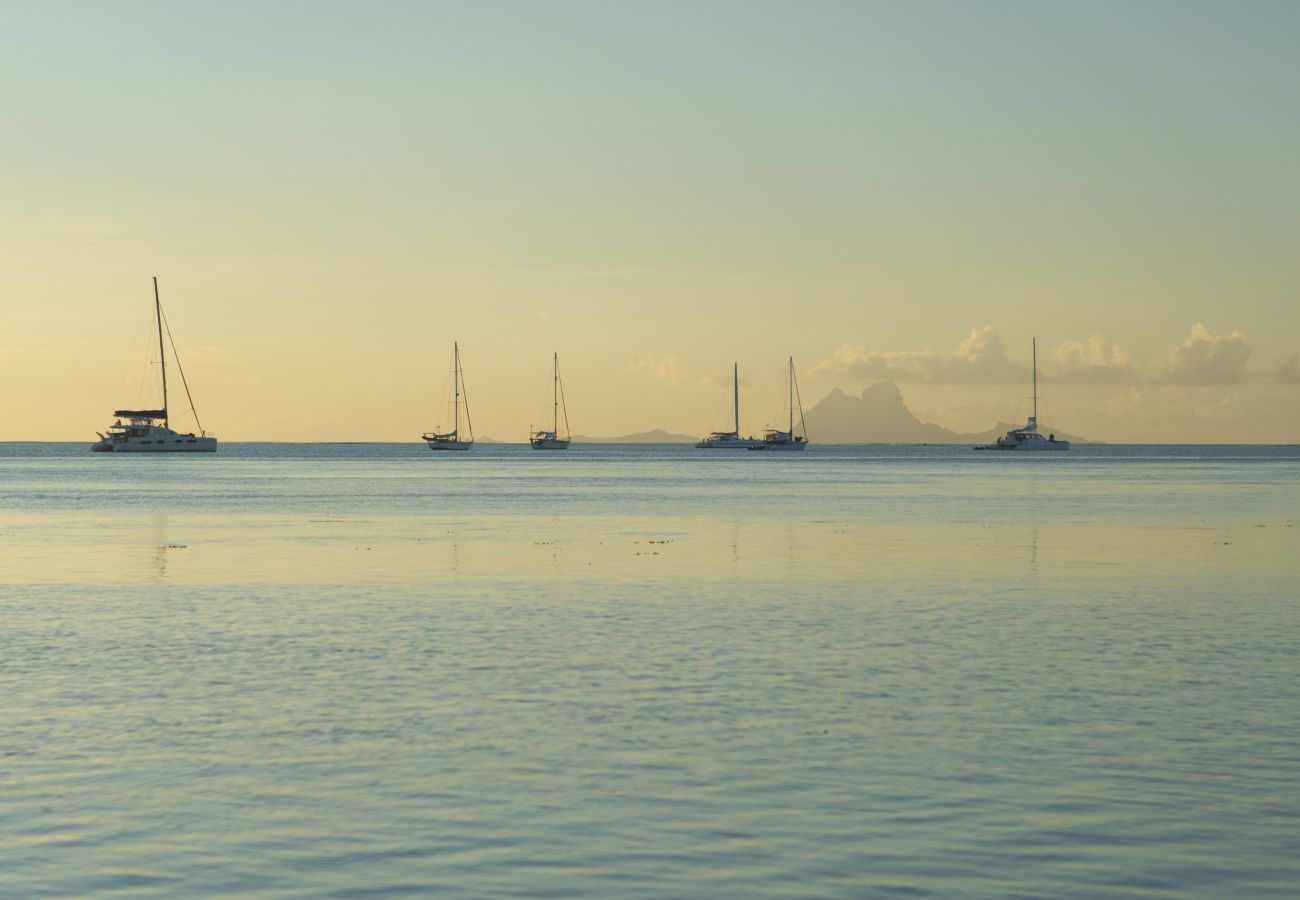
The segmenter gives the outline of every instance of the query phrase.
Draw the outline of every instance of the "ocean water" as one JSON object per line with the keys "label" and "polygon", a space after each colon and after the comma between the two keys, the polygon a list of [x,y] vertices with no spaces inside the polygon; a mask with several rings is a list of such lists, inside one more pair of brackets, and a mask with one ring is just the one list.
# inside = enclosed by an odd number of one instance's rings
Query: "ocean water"
{"label": "ocean water", "polygon": [[1297,897],[1300,883],[1300,447],[1082,447],[1063,455],[1018,456],[944,447],[812,447],[804,454],[724,453],[673,447],[576,447],[564,454],[482,444],[469,454],[432,454],[421,445],[224,445],[215,457],[92,456],[86,445],[1,444],[0,469],[0,896],[257,896],[638,897]]}

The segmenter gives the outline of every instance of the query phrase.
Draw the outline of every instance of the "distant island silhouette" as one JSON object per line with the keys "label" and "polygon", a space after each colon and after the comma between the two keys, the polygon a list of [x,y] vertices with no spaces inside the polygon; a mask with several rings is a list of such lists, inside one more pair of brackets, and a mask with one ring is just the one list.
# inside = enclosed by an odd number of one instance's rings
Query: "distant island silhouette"
{"label": "distant island silhouette", "polygon": [[596,437],[577,435],[573,437],[574,443],[611,444],[670,444],[693,443],[699,439],[695,436],[671,433],[661,428],[637,433],[614,437]]}
{"label": "distant island silhouette", "polygon": [[[811,444],[898,443],[987,444],[1024,423],[999,423],[984,432],[964,433],[920,420],[908,409],[896,384],[891,380],[865,387],[860,396],[854,396],[837,387],[804,414]],[[574,444],[693,444],[699,437],[655,429],[647,431],[614,437],[573,436]],[[1072,442],[1091,443],[1087,439],[1043,425],[1041,431]]]}
{"label": "distant island silhouette", "polygon": [[[897,386],[892,380],[867,386],[857,398],[837,387],[805,413],[811,443],[988,443],[1023,423],[999,423],[985,432],[964,433],[919,420],[907,407]],[[1073,442],[1088,443],[1087,439],[1040,424],[1040,431],[1055,434],[1058,438]]]}

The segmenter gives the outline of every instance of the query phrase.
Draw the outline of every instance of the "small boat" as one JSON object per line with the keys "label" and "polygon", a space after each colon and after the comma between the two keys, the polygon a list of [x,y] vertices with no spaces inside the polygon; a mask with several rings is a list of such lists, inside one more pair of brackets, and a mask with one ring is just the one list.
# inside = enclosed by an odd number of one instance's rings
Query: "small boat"
{"label": "small boat", "polygon": [[[442,451],[467,451],[473,447],[474,442],[467,398],[464,388],[463,373],[459,355],[458,343],[454,343],[453,385],[454,389],[454,426],[451,431],[427,433],[421,436],[431,450]],[[464,396],[465,417],[468,434],[468,439],[462,439],[460,431],[460,411],[462,403],[462,396]]]}
{"label": "small boat", "polygon": [[[558,353],[553,355],[553,406],[552,429],[548,431],[543,430],[535,431],[530,430],[530,446],[536,450],[567,450],[571,442],[571,433],[567,417],[567,407],[564,402],[562,386],[558,366]],[[559,412],[563,408],[566,427],[564,433],[565,437],[560,437],[558,426]]]}
{"label": "small boat", "polygon": [[[199,433],[179,433],[170,428],[165,350],[164,343],[164,318],[161,309],[156,275],[153,280],[160,359],[162,409],[123,409],[114,411],[115,421],[106,434],[97,432],[101,440],[90,447],[93,452],[139,453],[216,452],[218,440],[202,430],[173,340],[172,345],[173,355],[196,423],[200,428]],[[167,338],[171,338],[170,330],[167,326]]]}
{"label": "small boat", "polygon": [[1037,418],[1037,403],[1036,336],[1033,340],[1032,372],[1033,376],[1032,413],[1026,425],[1021,428],[1011,430],[992,444],[976,446],[975,450],[1028,451],[1064,451],[1070,448],[1070,442],[1056,440],[1053,433],[1045,437],[1038,431]]}
{"label": "small boat", "polygon": [[[788,429],[784,431],[768,428],[764,435],[762,446],[750,449],[758,449],[780,451],[803,451],[808,444],[808,440],[801,403],[797,387],[792,357],[789,357],[789,412]],[[794,412],[797,404],[799,412],[799,422],[804,434],[796,435],[794,424]]]}
{"label": "small boat", "polygon": [[727,432],[713,432],[693,446],[698,449],[763,449],[763,441],[751,437],[745,438],[740,437],[739,421],[738,367],[733,362],[733,392],[734,430]]}

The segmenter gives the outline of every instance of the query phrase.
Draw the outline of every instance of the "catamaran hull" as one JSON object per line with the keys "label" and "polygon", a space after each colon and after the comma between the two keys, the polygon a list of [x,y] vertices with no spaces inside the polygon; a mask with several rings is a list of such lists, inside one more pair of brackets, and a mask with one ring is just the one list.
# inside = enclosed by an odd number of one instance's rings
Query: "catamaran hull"
{"label": "catamaran hull", "polygon": [[114,443],[100,442],[92,445],[91,450],[95,452],[134,453],[176,453],[215,452],[217,448],[217,440],[210,438],[198,438],[194,439],[182,439],[165,443]]}
{"label": "catamaran hull", "polygon": [[795,443],[767,443],[750,449],[759,450],[783,452],[803,451],[807,447],[807,442],[802,442]]}
{"label": "catamaran hull", "polygon": [[980,450],[1010,451],[1021,452],[1040,452],[1063,451],[1070,449],[1070,443],[1066,441],[1044,441],[1040,442],[1023,442],[1000,444],[994,444],[979,446],[974,449]]}
{"label": "catamaran hull", "polygon": [[731,449],[735,450],[764,449],[764,445],[761,441],[753,440],[753,441],[741,439],[742,440],[724,441],[700,441],[695,446],[696,449]]}

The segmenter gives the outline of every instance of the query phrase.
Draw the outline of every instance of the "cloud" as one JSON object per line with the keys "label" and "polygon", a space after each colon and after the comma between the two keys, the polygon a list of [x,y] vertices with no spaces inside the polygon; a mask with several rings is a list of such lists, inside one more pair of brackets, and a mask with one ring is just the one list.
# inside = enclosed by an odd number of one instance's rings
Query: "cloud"
{"label": "cloud", "polygon": [[636,359],[628,366],[628,371],[639,373],[673,384],[678,383],[681,379],[681,366],[677,357],[671,356],[666,357],[650,354],[643,358]]}
{"label": "cloud", "polygon": [[1192,327],[1190,336],[1180,345],[1172,350],[1165,361],[1156,367],[1155,380],[1171,384],[1196,385],[1213,385],[1234,384],[1240,382],[1246,374],[1245,367],[1253,349],[1246,341],[1243,332],[1234,331],[1227,335],[1214,335],[1200,322]]}
{"label": "cloud", "polygon": [[[1116,344],[1096,334],[1084,340],[1065,340],[1040,363],[1040,377],[1051,382],[1070,384],[1157,384],[1199,386],[1238,384],[1252,377],[1271,377],[1276,383],[1300,384],[1300,359],[1294,356],[1267,372],[1252,373],[1246,368],[1253,350],[1241,330],[1218,336],[1201,323],[1192,326],[1189,337],[1156,362],[1136,363]],[[838,379],[865,381],[888,379],[921,384],[995,384],[1028,382],[1030,366],[1012,359],[995,328],[987,324],[973,329],[949,356],[926,347],[916,350],[871,350],[845,343],[809,371],[810,379]]]}
{"label": "cloud", "polygon": [[1206,418],[1221,418],[1240,407],[1239,400],[1233,392],[1222,386],[1144,385],[1130,386],[1122,393],[1110,397],[1097,407],[1097,411],[1119,420],[1147,422],[1173,418],[1186,420],[1190,416]]}
{"label": "cloud", "polygon": [[1271,374],[1274,381],[1283,384],[1300,384],[1300,357],[1293,355],[1277,365]]}
{"label": "cloud", "polygon": [[1224,390],[1221,397],[1197,404],[1193,408],[1193,414],[1198,417],[1209,418],[1220,418],[1228,416],[1237,410],[1240,404],[1232,391]]}
{"label": "cloud", "polygon": [[858,380],[868,380],[878,378],[892,378],[908,381],[926,380],[923,375],[937,358],[928,348],[917,351],[869,351],[862,347],[844,344],[834,351],[831,358],[815,365],[809,372],[810,378],[845,376]]}
{"label": "cloud", "polygon": [[[730,388],[733,384],[733,370],[731,369],[713,371],[700,377],[699,382],[704,385],[715,386],[724,386]],[[749,376],[744,374],[739,374],[739,384],[742,386],[748,386],[751,382]]]}
{"label": "cloud", "polygon": [[864,348],[846,344],[840,346],[829,359],[818,364],[809,371],[812,378],[845,377],[861,380],[888,378],[904,381],[938,384],[983,384],[1020,382],[1029,379],[1029,367],[1011,359],[999,335],[989,324],[973,329],[950,356],[944,356],[926,347],[913,351],[869,351]]}
{"label": "cloud", "polygon": [[1086,384],[1129,383],[1136,379],[1128,356],[1117,345],[1095,335],[1085,340],[1066,341],[1057,347],[1045,368],[1046,377],[1057,382]]}
{"label": "cloud", "polygon": [[1000,337],[990,324],[972,330],[969,336],[959,344],[956,355],[946,363],[949,383],[999,383],[1022,381],[1028,373],[1027,367],[1011,359]]}
{"label": "cloud", "polygon": [[1101,409],[1106,415],[1122,419],[1138,416],[1146,411],[1149,407],[1149,399],[1147,393],[1136,387],[1131,387],[1122,393],[1109,398],[1102,404]]}

